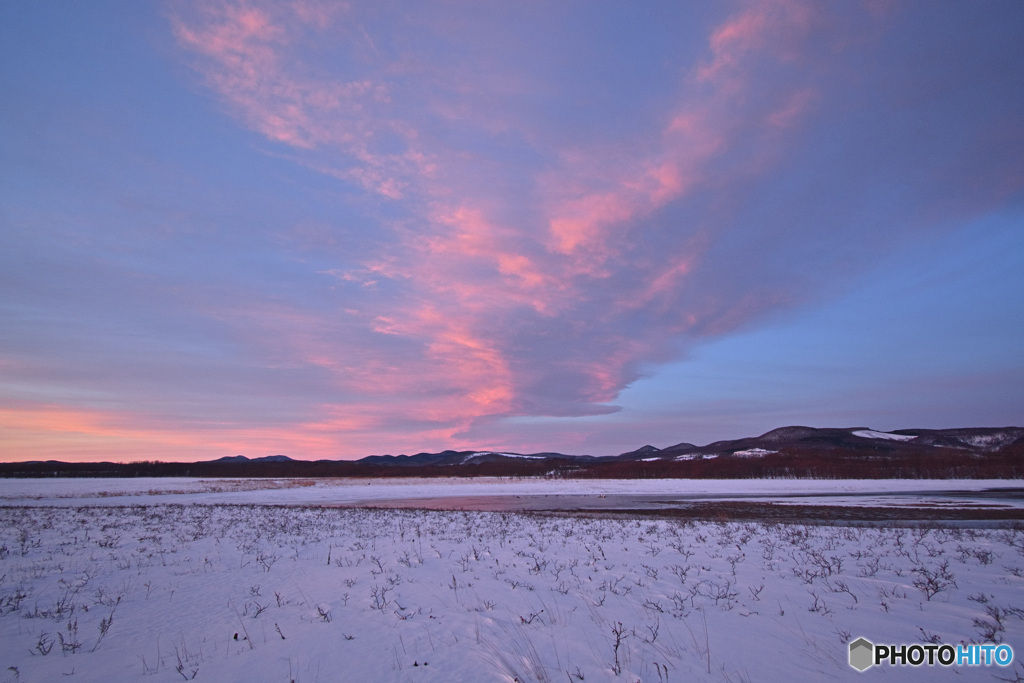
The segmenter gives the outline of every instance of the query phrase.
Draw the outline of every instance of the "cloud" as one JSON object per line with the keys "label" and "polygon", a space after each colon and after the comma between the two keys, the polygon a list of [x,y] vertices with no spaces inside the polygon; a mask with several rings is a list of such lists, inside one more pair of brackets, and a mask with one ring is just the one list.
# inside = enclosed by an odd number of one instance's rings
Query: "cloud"
{"label": "cloud", "polygon": [[[673,95],[637,104],[638,118],[655,124],[560,140],[573,109],[546,111],[538,102],[565,103],[552,93],[589,97],[582,83],[502,58],[501,50],[514,50],[499,26],[460,6],[396,9],[388,5],[335,7],[310,0],[293,5],[257,2],[181,5],[170,18],[177,41],[205,83],[244,126],[285,147],[297,163],[370,192],[379,238],[349,259],[323,268],[347,293],[345,324],[324,326],[321,312],[299,315],[256,308],[247,317],[268,319],[284,356],[323,370],[335,389],[313,431],[348,434],[387,429],[406,438],[460,438],[497,419],[518,416],[585,416],[613,412],[615,397],[653,365],[678,357],[697,339],[724,335],[819,296],[820,288],[869,261],[873,245],[922,227],[915,219],[953,194],[967,205],[983,206],[986,188],[951,188],[953,176],[936,178],[917,165],[938,156],[948,169],[961,169],[969,149],[925,150],[931,137],[958,130],[959,123],[940,114],[925,135],[886,98],[886,63],[872,64],[870,73],[854,73],[877,52],[894,51],[903,68],[926,67],[899,52],[902,28],[890,13],[793,1],[750,2],[708,26],[699,58],[678,68]],[[1000,196],[1020,195],[1022,180],[998,172],[1020,164],[1009,158],[985,173],[1003,178]],[[557,40],[533,46],[536,61],[565,59]],[[553,16],[547,31],[566,40],[575,28]],[[875,173],[889,167],[906,173],[907,184],[892,184]],[[972,130],[985,116],[968,114],[962,127]],[[867,206],[892,192],[889,205]]]}
{"label": "cloud", "polygon": [[[306,151],[328,146],[342,156],[326,170],[395,200],[402,195],[400,174],[429,172],[430,164],[413,146],[416,134],[406,123],[385,115],[391,94],[372,66],[355,59],[347,62],[349,69],[328,79],[314,77],[305,66],[301,49],[307,42],[319,40],[320,44],[349,40],[358,32],[365,36],[365,29],[344,23],[336,16],[345,6],[311,1],[291,4],[198,2],[189,12],[171,14],[171,23],[179,44],[195,56],[194,65],[207,84],[245,124],[272,141]],[[381,149],[396,142],[405,149],[389,153]]]}
{"label": "cloud", "polygon": [[210,442],[210,435],[184,431],[179,424],[169,423],[163,428],[144,422],[139,415],[37,402],[16,401],[0,407],[0,437],[11,454],[24,460],[29,453],[32,459],[93,460],[128,458],[147,459],[159,454],[166,458],[172,459],[184,453],[212,453],[231,444]]}

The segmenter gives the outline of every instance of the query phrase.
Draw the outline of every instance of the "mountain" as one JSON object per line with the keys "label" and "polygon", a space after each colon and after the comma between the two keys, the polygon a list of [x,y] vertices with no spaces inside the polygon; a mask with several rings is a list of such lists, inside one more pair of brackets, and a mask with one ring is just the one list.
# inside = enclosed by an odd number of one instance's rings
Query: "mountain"
{"label": "mountain", "polygon": [[642,460],[650,458],[661,458],[662,449],[660,449],[651,445],[646,445],[633,451],[622,453],[616,457],[623,460]]}
{"label": "mountain", "polygon": [[294,462],[296,461],[285,455],[279,455],[265,456],[251,459],[243,455],[238,455],[234,456],[227,456],[214,460],[201,462],[208,463],[256,463],[263,462],[267,463],[274,462]]}
{"label": "mountain", "polygon": [[363,477],[519,476],[623,478],[780,478],[803,477],[826,478],[963,478],[1024,479],[1024,428],[903,429],[885,433],[866,427],[828,428],[786,426],[752,437],[719,441],[702,446],[684,442],[661,448],[649,444],[628,452],[608,456],[571,455],[549,452],[526,454],[486,450],[423,452],[412,455],[374,455],[354,461],[323,460],[315,461],[296,460],[284,455],[250,458],[240,455],[193,463],[138,462],[132,463],[90,463],[38,462],[0,463],[0,477],[127,477],[150,476],[223,477]]}
{"label": "mountain", "polygon": [[997,452],[1009,446],[1024,445],[1024,427],[951,429],[939,430],[911,429],[883,432],[864,427],[842,428],[816,428],[800,426],[790,426],[772,430],[760,436],[715,442],[702,447],[685,443],[652,452],[645,451],[649,446],[619,457],[631,456],[642,451],[659,459],[692,459],[725,456],[750,458],[780,453],[792,453],[813,451],[821,453],[838,453],[848,456],[859,454],[866,456],[889,455],[924,455],[937,453],[936,448],[954,449],[967,454],[978,455]]}
{"label": "mountain", "polygon": [[474,455],[475,451],[457,451],[447,450],[439,453],[420,453],[413,455],[375,455],[366,457],[356,461],[363,464],[374,465],[395,466],[399,467],[406,466],[443,465],[460,464],[464,458]]}
{"label": "mountain", "polygon": [[[1016,427],[949,429],[942,430],[908,429],[884,432],[864,427],[840,428],[816,428],[801,426],[789,426],[772,430],[760,436],[714,442],[705,446],[683,443],[660,450],[649,446],[618,456],[618,462],[605,465],[601,476],[640,476],[727,477],[934,478],[1024,478],[1024,429]],[[624,461],[634,461],[628,467]]]}
{"label": "mountain", "polygon": [[488,475],[509,472],[565,476],[632,477],[644,476],[701,477],[825,476],[832,477],[982,477],[1024,476],[1024,429],[1015,427],[934,430],[912,429],[883,432],[866,427],[826,428],[787,425],[755,437],[718,441],[701,447],[685,441],[662,449],[649,444],[614,456],[578,456],[555,453],[523,454],[487,451],[450,451],[393,456],[372,456],[355,462],[392,469],[415,469],[417,476],[436,473],[481,474],[485,464]]}
{"label": "mountain", "polygon": [[448,450],[438,453],[420,453],[413,455],[377,455],[365,457],[354,462],[361,464],[394,467],[449,466],[502,463],[568,460],[586,462],[598,460],[592,456],[573,456],[556,453],[523,454],[507,452],[483,451],[455,451]]}

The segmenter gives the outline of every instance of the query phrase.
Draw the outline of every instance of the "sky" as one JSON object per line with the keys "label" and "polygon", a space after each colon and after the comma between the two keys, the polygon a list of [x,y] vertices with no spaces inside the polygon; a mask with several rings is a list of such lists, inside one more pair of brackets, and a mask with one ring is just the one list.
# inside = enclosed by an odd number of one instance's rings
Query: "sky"
{"label": "sky", "polygon": [[197,1],[68,3],[45,0],[0,5],[0,460],[199,460],[237,454],[315,459],[460,449],[597,454],[752,436],[786,425],[891,429],[1024,425],[1024,4],[1016,2],[604,2]]}

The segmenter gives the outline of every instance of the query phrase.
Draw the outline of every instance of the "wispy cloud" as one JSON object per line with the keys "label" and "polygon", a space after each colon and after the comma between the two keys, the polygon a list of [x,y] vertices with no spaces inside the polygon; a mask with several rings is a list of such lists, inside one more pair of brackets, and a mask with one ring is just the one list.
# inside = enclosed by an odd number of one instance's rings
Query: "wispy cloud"
{"label": "wispy cloud", "polygon": [[[748,3],[709,30],[701,58],[678,72],[676,95],[649,130],[560,147],[544,134],[545,120],[527,116],[521,102],[570,85],[536,72],[518,72],[507,61],[491,74],[492,54],[478,37],[494,35],[497,28],[455,8],[435,8],[423,25],[388,8],[279,3],[203,4],[183,8],[171,17],[175,35],[204,81],[242,123],[274,142],[290,146],[301,163],[401,203],[401,218],[381,220],[390,240],[360,257],[360,268],[329,270],[335,277],[371,290],[387,280],[390,294],[350,302],[363,313],[347,339],[326,339],[311,322],[298,322],[293,352],[329,372],[345,395],[339,401],[361,417],[331,423],[341,432],[371,423],[386,429],[398,427],[373,411],[396,411],[452,438],[478,421],[517,415],[582,415],[608,412],[618,393],[641,375],[644,366],[673,358],[687,337],[721,335],[814,294],[800,291],[814,276],[779,269],[780,254],[809,238],[803,218],[786,228],[786,208],[776,212],[751,184],[784,169],[782,145],[805,137],[801,122],[826,101],[833,56],[857,41],[819,5],[785,0]],[[760,255],[742,253],[751,220],[773,243]],[[374,341],[383,336],[400,338],[406,344],[400,352]],[[782,75],[772,83],[760,81],[768,69]],[[836,197],[832,201],[850,205],[857,198]]]}
{"label": "wispy cloud", "polygon": [[[753,0],[694,9],[667,2],[620,11],[590,4],[452,3],[340,3],[317,0],[171,0],[162,16],[192,89],[211,99],[274,170],[237,174],[253,187],[233,199],[227,187],[204,188],[150,222],[129,181],[113,190],[119,209],[134,214],[99,248],[99,237],[61,215],[76,252],[55,237],[42,248],[52,279],[5,273],[11,283],[33,282],[8,309],[19,324],[0,367],[10,378],[3,424],[17,444],[53,435],[54,453],[75,437],[101,447],[153,443],[161,453],[245,443],[312,456],[454,446],[507,447],[511,426],[537,421],[584,439],[559,418],[608,419],[611,431],[622,392],[663,363],[684,357],[696,344],[741,331],[788,310],[831,296],[894,244],[911,242],[1019,199],[1024,191],[1024,95],[1012,80],[1020,43],[997,13],[962,5],[941,14],[904,4]],[[176,242],[174,230],[203,232],[210,253]],[[54,399],[63,384],[90,388],[85,398]],[[27,238],[56,217],[38,214],[20,228]],[[72,279],[90,279],[103,295],[85,296]],[[150,332],[147,343],[131,342],[139,326]],[[162,394],[130,406],[155,385]],[[189,171],[160,177],[168,188]],[[191,177],[183,197],[202,185]],[[160,242],[146,232],[159,223]]]}
{"label": "wispy cloud", "polygon": [[[329,2],[325,0],[169,0],[128,13],[102,6],[54,14],[37,5],[0,6],[0,21],[18,40],[0,43],[5,81],[0,199],[0,441],[33,457],[75,453],[125,458],[282,453],[310,457],[455,447],[605,449],[705,420],[736,426],[726,412],[799,417],[820,401],[807,374],[779,379],[799,363],[847,374],[823,415],[861,415],[855,384],[904,387],[906,404],[927,405],[927,381],[942,386],[951,363],[963,377],[1014,377],[1012,319],[1017,250],[996,238],[1018,224],[1024,191],[1022,7],[990,0],[933,7],[909,3],[746,0],[724,3]],[[870,307],[887,308],[904,297],[903,269],[917,261],[935,264],[921,298],[884,322],[831,336],[798,323],[849,305],[846,294],[871,290]],[[884,347],[860,344],[857,334],[894,339],[936,317],[962,318],[990,305],[980,323]],[[781,389],[751,397],[772,382],[744,380],[794,347],[802,350],[773,372]],[[977,269],[991,276],[993,295],[978,303],[959,295]],[[995,415],[1013,386],[1005,380],[984,404]],[[691,373],[714,348],[724,354],[702,380]],[[961,333],[955,355],[927,353]],[[973,245],[997,244],[974,262],[965,260]],[[789,333],[757,336],[779,324]],[[672,411],[697,415],[677,424]],[[929,372],[908,371],[927,358]]]}

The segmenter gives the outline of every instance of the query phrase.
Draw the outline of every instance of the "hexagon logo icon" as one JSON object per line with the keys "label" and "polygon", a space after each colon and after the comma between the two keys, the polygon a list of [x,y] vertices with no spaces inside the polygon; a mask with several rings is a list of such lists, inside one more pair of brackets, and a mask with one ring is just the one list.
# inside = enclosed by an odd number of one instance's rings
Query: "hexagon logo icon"
{"label": "hexagon logo icon", "polygon": [[861,637],[849,644],[849,662],[850,666],[862,672],[873,665],[874,656],[873,651],[874,647],[872,643],[864,638]]}

